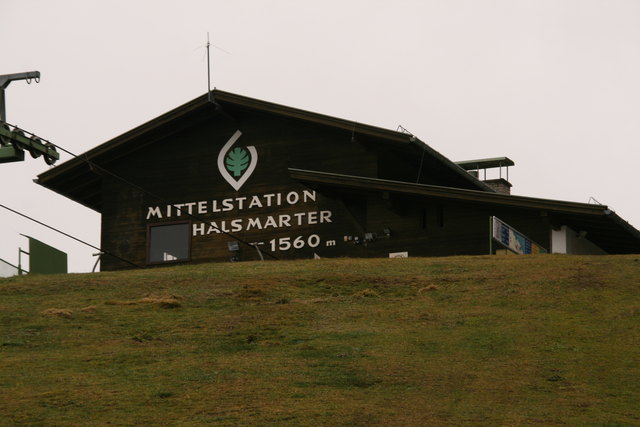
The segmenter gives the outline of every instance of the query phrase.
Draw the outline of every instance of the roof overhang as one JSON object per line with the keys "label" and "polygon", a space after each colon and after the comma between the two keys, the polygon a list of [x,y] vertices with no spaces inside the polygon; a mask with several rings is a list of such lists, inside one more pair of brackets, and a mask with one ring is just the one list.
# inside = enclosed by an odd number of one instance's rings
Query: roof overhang
{"label": "roof overhang", "polygon": [[296,180],[362,190],[386,191],[401,194],[413,195],[480,203],[497,204],[505,206],[569,213],[604,216],[607,210],[607,206],[553,200],[486,192],[448,187],[411,183],[329,173],[324,172],[295,169],[289,169],[291,177]]}
{"label": "roof overhang", "polygon": [[501,167],[505,167],[514,166],[515,164],[512,160],[507,157],[498,157],[494,158],[490,158],[473,160],[460,161],[454,162],[459,166],[465,170],[475,170]]}
{"label": "roof overhang", "polygon": [[225,107],[255,110],[265,113],[306,121],[325,126],[341,129],[359,135],[366,135],[412,151],[418,156],[425,152],[435,158],[448,167],[451,172],[463,178],[472,187],[483,191],[494,192],[491,188],[469,174],[437,151],[408,134],[294,108],[218,90],[213,90],[211,96],[205,94],[154,119],[110,140],[39,175],[35,182],[101,213],[100,196],[100,169],[107,172],[110,163],[136,150],[140,150],[160,138],[180,131],[198,121],[209,119],[215,114],[225,115]]}
{"label": "roof overhang", "polygon": [[609,209],[607,206],[493,193],[455,188],[402,182],[298,169],[289,169],[291,178],[317,186],[323,186],[353,190],[361,192],[387,192],[406,196],[432,198],[497,206],[533,210],[552,214],[560,220],[581,230],[590,230],[594,236],[592,241],[611,253],[640,253],[640,232]]}

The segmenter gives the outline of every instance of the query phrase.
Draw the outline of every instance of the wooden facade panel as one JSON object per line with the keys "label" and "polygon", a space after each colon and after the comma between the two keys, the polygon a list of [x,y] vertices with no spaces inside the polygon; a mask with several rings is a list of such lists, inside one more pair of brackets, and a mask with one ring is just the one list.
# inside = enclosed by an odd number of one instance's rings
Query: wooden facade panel
{"label": "wooden facade panel", "polygon": [[[377,163],[374,155],[359,145],[346,142],[340,132],[315,126],[312,133],[307,125],[300,129],[262,117],[251,120],[245,118],[239,127],[242,134],[235,145],[239,147],[254,147],[258,156],[255,170],[237,192],[223,177],[218,169],[218,156],[221,149],[238,129],[226,119],[218,118],[177,135],[157,141],[152,147],[137,151],[111,167],[116,174],[156,195],[158,199],[134,189],[124,183],[106,178],[103,190],[102,245],[106,250],[140,265],[146,264],[148,226],[184,220],[192,222],[192,261],[226,260],[238,254],[243,259],[260,259],[256,250],[245,246],[239,254],[229,253],[227,243],[234,240],[262,243],[261,248],[272,251],[277,258],[292,258],[320,256],[338,256],[347,252],[342,246],[346,245],[345,238],[359,233],[358,222],[342,201],[324,196],[290,178],[288,168],[293,165],[302,166],[311,164],[335,171],[372,175],[376,173]],[[102,265],[103,269],[124,268],[126,264],[106,256]],[[191,216],[180,212],[176,206],[191,212]],[[229,231],[233,237],[218,231]]]}
{"label": "wooden facade panel", "polygon": [[369,198],[368,229],[373,232],[388,227],[392,230],[391,238],[370,245],[371,256],[379,256],[384,252],[408,251],[410,256],[477,255],[489,253],[490,225],[490,216],[497,216],[545,248],[550,250],[550,227],[546,216],[540,212],[521,209],[501,209],[473,204],[457,203],[435,199],[426,199],[407,198],[403,207],[400,201],[391,201],[382,197],[373,196]]}
{"label": "wooden facade panel", "polygon": [[[373,190],[366,186],[347,188],[320,182],[305,184],[291,178],[290,168],[354,176],[472,189],[473,184],[435,154],[416,146],[382,143],[376,138],[293,118],[239,108],[230,108],[205,120],[199,119],[175,132],[153,135],[155,141],[105,166],[128,181],[147,190],[143,192],[108,176],[102,176],[102,246],[109,252],[140,265],[147,265],[148,227],[182,221],[189,223],[191,262],[261,259],[253,244],[279,259],[350,256],[360,257],[387,256],[391,253],[406,252],[411,256],[475,255],[489,253],[490,217],[496,216],[545,248],[550,250],[550,214],[536,209],[433,194],[414,194],[391,188],[387,191]],[[102,266],[104,270],[128,268],[127,264],[112,257],[104,257]],[[238,252],[229,248],[232,242],[241,242]]]}
{"label": "wooden facade panel", "polygon": [[465,179],[458,173],[452,171],[451,167],[430,156],[427,152],[421,149],[421,142],[417,142],[403,147],[382,147],[378,153],[378,166],[379,172],[378,177],[382,179],[389,180],[460,188],[467,189],[477,189],[477,186],[472,185],[469,181]]}
{"label": "wooden facade panel", "polygon": [[[386,256],[390,253],[407,251],[411,256],[422,256],[488,253],[489,215],[498,216],[541,244],[548,244],[548,225],[539,220],[538,214],[515,209],[499,211],[481,205],[405,196],[395,194],[334,191],[326,188],[313,188],[291,179],[288,168],[305,168],[349,175],[406,179],[417,170],[418,159],[382,147],[379,152],[361,138],[353,143],[348,132],[294,120],[237,112],[237,121],[221,115],[159,140],[142,150],[137,150],[110,166],[114,172],[160,198],[155,198],[111,177],[103,178],[102,246],[108,251],[139,265],[147,264],[147,231],[149,226],[188,220],[191,228],[191,261],[229,260],[233,256],[247,261],[259,259],[259,253],[252,247],[241,244],[239,252],[230,252],[228,244],[234,241],[254,243],[279,259],[348,256]],[[233,177],[225,179],[219,169],[218,157],[222,148],[238,130],[242,133],[233,146],[244,150],[255,149],[255,170],[239,189],[232,188]],[[452,179],[444,167],[435,167],[433,159],[427,158],[423,162],[425,168],[421,181],[442,184]],[[106,270],[130,267],[126,263],[106,256],[101,267]],[[375,241],[365,241],[366,233],[376,233]],[[391,236],[384,235],[385,227],[391,230]],[[192,214],[185,215],[176,206]]]}

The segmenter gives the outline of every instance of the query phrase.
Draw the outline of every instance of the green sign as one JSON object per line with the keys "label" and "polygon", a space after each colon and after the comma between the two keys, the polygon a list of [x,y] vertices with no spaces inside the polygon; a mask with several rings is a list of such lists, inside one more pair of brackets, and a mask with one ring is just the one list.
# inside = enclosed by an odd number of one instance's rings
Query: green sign
{"label": "green sign", "polygon": [[67,273],[67,254],[36,239],[27,236],[29,239],[29,272],[32,274],[50,274]]}

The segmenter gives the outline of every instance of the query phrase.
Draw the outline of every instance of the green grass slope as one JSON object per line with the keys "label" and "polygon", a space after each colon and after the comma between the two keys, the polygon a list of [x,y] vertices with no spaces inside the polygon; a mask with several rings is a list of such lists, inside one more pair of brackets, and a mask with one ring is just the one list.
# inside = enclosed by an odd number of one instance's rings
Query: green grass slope
{"label": "green grass slope", "polygon": [[640,425],[640,256],[546,256],[533,256],[384,259],[356,259],[197,265],[161,269],[93,274],[20,277],[0,280],[0,425],[235,425],[350,426],[457,425],[544,425],[625,426]]}

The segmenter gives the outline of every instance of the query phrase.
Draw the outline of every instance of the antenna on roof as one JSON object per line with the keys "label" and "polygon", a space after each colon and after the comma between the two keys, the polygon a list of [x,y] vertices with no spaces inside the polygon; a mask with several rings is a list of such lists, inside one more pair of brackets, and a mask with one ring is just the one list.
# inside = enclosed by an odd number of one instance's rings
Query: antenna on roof
{"label": "antenna on roof", "polygon": [[209,32],[207,32],[207,42],[206,46],[207,52],[207,70],[208,92],[208,99],[210,103],[212,101],[211,86],[211,82],[210,61],[210,49]]}
{"label": "antenna on roof", "polygon": [[207,71],[208,93],[208,101],[216,104],[211,90],[211,71],[210,46],[218,49],[225,53],[230,55],[231,53],[225,50],[218,46],[211,44],[209,38],[209,32],[207,32],[206,55],[207,53]]}

